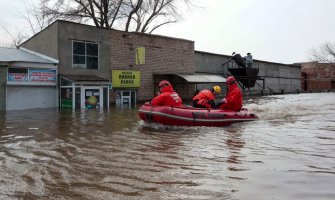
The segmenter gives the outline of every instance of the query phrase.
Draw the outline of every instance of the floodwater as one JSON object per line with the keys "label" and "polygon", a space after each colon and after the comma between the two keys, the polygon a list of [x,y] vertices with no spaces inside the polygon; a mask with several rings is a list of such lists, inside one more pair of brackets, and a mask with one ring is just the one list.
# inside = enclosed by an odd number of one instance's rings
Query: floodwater
{"label": "floodwater", "polygon": [[0,199],[101,199],[144,200],[175,199],[196,200],[200,199],[211,200],[216,199],[239,200],[306,200],[313,199],[322,200],[335,199],[335,93],[304,94],[269,96],[246,100],[245,106],[261,117],[258,121],[240,123],[225,127],[167,127],[156,125],[149,125],[140,120],[136,110],[120,110],[113,108],[104,111],[90,110],[72,112],[45,109],[9,112],[0,114]]}

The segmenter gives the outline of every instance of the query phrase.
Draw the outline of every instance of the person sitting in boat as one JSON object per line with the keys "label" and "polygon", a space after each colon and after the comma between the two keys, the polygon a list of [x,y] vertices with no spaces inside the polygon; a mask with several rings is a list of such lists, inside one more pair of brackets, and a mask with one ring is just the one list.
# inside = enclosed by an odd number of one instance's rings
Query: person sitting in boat
{"label": "person sitting in boat", "polygon": [[168,80],[162,80],[159,84],[159,91],[160,91],[159,95],[153,98],[151,102],[152,105],[157,106],[182,106],[182,100],[178,94],[173,90],[173,87]]}
{"label": "person sitting in boat", "polygon": [[242,101],[243,96],[241,91],[238,86],[236,79],[232,76],[229,76],[226,80],[226,84],[228,88],[228,92],[226,96],[221,102],[217,104],[217,108],[225,110],[240,111],[242,107]]}
{"label": "person sitting in boat", "polygon": [[214,100],[216,95],[222,92],[220,86],[214,86],[211,90],[207,89],[201,90],[198,94],[193,97],[193,107],[202,108],[207,108],[207,109],[211,108],[215,108],[215,104]]}

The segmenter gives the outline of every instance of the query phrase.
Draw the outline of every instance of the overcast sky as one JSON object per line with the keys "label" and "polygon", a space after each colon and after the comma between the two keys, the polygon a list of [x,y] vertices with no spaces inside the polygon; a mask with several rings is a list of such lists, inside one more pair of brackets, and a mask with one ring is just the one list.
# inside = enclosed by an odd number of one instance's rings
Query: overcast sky
{"label": "overcast sky", "polygon": [[[198,0],[198,5],[204,7],[195,10],[184,15],[184,21],[178,23],[163,27],[155,32],[154,34],[176,37],[195,41],[195,49],[201,51],[213,53],[229,55],[234,51],[239,52],[243,56],[250,51],[255,59],[273,62],[286,63],[309,61],[312,48],[316,48],[326,42],[335,42],[335,0]],[[17,12],[18,8],[22,10],[23,0],[0,0],[0,23],[5,24],[10,30],[24,25],[19,17]],[[8,38],[2,29],[0,31],[0,42]]]}

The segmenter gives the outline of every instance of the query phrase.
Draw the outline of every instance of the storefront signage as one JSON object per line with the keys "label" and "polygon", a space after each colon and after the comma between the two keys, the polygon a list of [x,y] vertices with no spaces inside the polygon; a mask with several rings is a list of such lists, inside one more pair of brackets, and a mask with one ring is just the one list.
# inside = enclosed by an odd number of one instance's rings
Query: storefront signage
{"label": "storefront signage", "polygon": [[140,47],[136,48],[136,62],[135,60],[136,65],[143,64],[145,64],[145,47]]}
{"label": "storefront signage", "polygon": [[140,87],[140,71],[126,70],[112,70],[112,87],[115,88],[129,88]]}
{"label": "storefront signage", "polygon": [[34,82],[56,82],[56,70],[40,69],[35,69],[33,70],[29,70],[29,81]]}
{"label": "storefront signage", "polygon": [[28,80],[28,73],[8,73],[8,81],[24,82],[27,82]]}
{"label": "storefront signage", "polygon": [[56,77],[57,79],[56,70],[52,69],[37,69],[17,68],[10,68],[8,72],[8,81],[11,82],[40,82],[47,83],[45,82],[52,83],[56,83]]}

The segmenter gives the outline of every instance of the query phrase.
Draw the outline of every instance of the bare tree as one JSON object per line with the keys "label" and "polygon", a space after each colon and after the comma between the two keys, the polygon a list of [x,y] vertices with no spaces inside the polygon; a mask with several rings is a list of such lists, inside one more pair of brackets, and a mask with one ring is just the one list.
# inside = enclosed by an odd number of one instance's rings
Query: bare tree
{"label": "bare tree", "polygon": [[114,28],[126,31],[131,31],[147,33],[151,33],[158,28],[166,24],[178,22],[181,18],[183,10],[178,9],[182,3],[185,7],[185,5],[189,8],[193,7],[192,0],[40,0],[39,9],[41,18],[46,18],[50,20],[55,20],[60,19],[83,23],[93,23],[96,27]]}
{"label": "bare tree", "polygon": [[30,28],[30,32],[33,34],[35,34],[48,26],[54,21],[53,18],[46,16],[44,16],[42,12],[39,8],[41,8],[39,6],[32,3],[28,6],[26,4],[25,8],[25,12],[19,12],[20,15],[23,20],[26,21]]}
{"label": "bare tree", "polygon": [[49,18],[43,16],[39,9],[39,6],[32,3],[34,2],[30,1],[25,1],[24,4],[24,10],[18,10],[17,8],[17,13],[20,18],[24,21],[25,26],[15,27],[14,29],[9,27],[10,26],[3,22],[0,22],[0,27],[8,36],[8,41],[2,43],[1,46],[8,47],[18,47],[21,43],[32,35],[33,35],[40,31],[46,27],[51,24],[53,19]]}
{"label": "bare tree", "polygon": [[27,37],[27,36],[24,32],[24,31],[15,32],[10,30],[8,27],[3,24],[1,24],[0,27],[6,32],[9,37],[9,40],[6,42],[2,42],[2,44],[0,44],[1,47],[6,47],[17,48]]}
{"label": "bare tree", "polygon": [[192,3],[198,0],[31,0],[25,2],[25,11],[18,10],[18,13],[25,22],[26,26],[20,29],[17,27],[14,31],[4,24],[0,24],[0,27],[8,34],[9,42],[0,44],[0,46],[5,46],[16,47],[26,39],[40,31],[58,19],[66,20],[80,23],[93,24],[98,27],[113,28],[128,32],[130,31],[146,33],[150,33],[162,26],[172,23],[176,23],[182,19],[183,12],[196,6]]}
{"label": "bare tree", "polygon": [[335,42],[328,42],[323,44],[317,49],[313,49],[312,51],[312,55],[314,60],[319,62],[320,63],[335,63]]}

